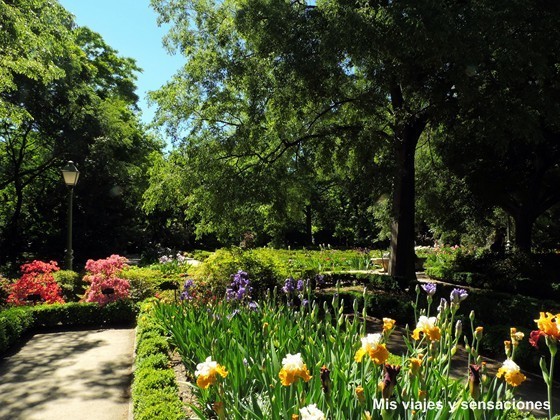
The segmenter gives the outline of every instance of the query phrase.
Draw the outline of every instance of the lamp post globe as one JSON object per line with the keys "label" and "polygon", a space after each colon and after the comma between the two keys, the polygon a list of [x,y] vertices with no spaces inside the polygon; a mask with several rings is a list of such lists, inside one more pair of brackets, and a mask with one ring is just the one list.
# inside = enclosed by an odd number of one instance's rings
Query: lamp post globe
{"label": "lamp post globe", "polygon": [[72,237],[72,221],[73,199],[73,190],[77,183],[80,173],[75,165],[72,161],[68,161],[66,165],[61,169],[63,179],[69,190],[68,199],[67,245],[65,260],[66,270],[73,270],[73,260]]}

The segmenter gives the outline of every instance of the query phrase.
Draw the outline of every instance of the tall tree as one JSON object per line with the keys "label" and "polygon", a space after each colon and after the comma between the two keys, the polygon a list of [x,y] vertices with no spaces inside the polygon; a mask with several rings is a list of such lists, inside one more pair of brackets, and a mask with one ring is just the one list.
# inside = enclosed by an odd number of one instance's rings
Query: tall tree
{"label": "tall tree", "polygon": [[515,243],[521,251],[530,251],[532,246],[532,228],[537,218],[560,201],[560,84],[560,31],[560,6],[557,2],[547,1],[537,3],[529,1],[516,1],[505,6],[499,2],[489,2],[481,19],[489,21],[483,24],[489,29],[481,35],[480,51],[481,59],[470,67],[465,85],[458,86],[459,114],[448,124],[447,137],[439,146],[441,154],[450,169],[463,178],[480,200],[487,205],[500,207],[515,220]]}
{"label": "tall tree", "polygon": [[[1,2],[0,10],[8,19],[8,24],[0,28],[1,35],[9,41],[14,36],[16,41],[6,43],[8,54],[0,63],[0,74],[4,83],[0,95],[4,113],[0,119],[0,199],[3,204],[0,211],[0,263],[15,262],[23,251],[54,257],[52,249],[63,250],[61,230],[66,209],[60,205],[64,192],[60,177],[60,168],[65,160],[71,159],[77,162],[83,174],[77,189],[77,215],[91,213],[96,205],[83,206],[87,200],[81,201],[82,187],[87,193],[88,201],[97,205],[97,216],[90,215],[86,224],[78,217],[76,239],[86,236],[88,229],[98,235],[89,234],[90,241],[75,241],[79,244],[89,244],[99,252],[107,242],[119,239],[122,243],[125,231],[136,223],[127,224],[132,214],[140,215],[139,200],[142,193],[147,157],[159,145],[144,133],[138,119],[134,89],[135,71],[139,70],[132,59],[122,58],[95,33],[85,28],[75,27],[71,16],[55,2],[39,1]],[[30,43],[17,58],[18,44],[27,39]],[[112,229],[101,229],[100,220],[110,222]],[[103,211],[111,209],[108,203],[115,204],[104,218]],[[103,186],[107,190],[105,196],[99,191]],[[122,193],[110,195],[111,188]],[[24,22],[30,22],[28,27],[19,27]]]}
{"label": "tall tree", "polygon": [[[455,103],[454,87],[463,76],[469,53],[473,21],[468,19],[468,5],[463,2],[405,1],[356,2],[325,0],[316,2],[249,0],[215,2],[188,0],[175,1],[153,0],[152,5],[160,14],[161,22],[174,23],[167,39],[169,45],[185,53],[188,59],[186,66],[170,83],[154,96],[160,107],[160,116],[172,133],[192,144],[211,137],[224,147],[217,158],[235,160],[238,165],[272,162],[287,153],[288,149],[307,143],[310,149],[323,145],[336,151],[339,144],[352,148],[358,138],[384,143],[392,148],[396,171],[393,178],[393,218],[391,274],[397,277],[414,278],[414,196],[414,157],[417,143],[427,124],[437,122]],[[191,133],[179,133],[187,124]]]}

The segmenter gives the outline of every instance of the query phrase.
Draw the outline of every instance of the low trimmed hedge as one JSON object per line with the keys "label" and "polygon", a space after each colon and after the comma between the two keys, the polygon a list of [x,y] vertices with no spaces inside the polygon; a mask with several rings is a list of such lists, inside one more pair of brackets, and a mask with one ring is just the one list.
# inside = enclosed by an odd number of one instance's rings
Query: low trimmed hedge
{"label": "low trimmed hedge", "polygon": [[152,313],[152,304],[149,300],[141,305],[137,323],[136,342],[136,356],[134,378],[132,388],[133,414],[135,420],[151,420],[157,418],[173,420],[184,420],[186,416],[180,397],[174,371],[170,368],[168,355],[170,350],[168,342],[165,336],[165,331],[156,323]]}
{"label": "low trimmed hedge", "polygon": [[10,308],[0,312],[0,356],[21,340],[24,334],[35,329],[62,326],[66,327],[103,326],[113,326],[130,325],[134,323],[136,316],[136,307],[131,301],[120,301],[103,306],[93,303],[79,303],[75,302],[63,304],[43,305]]}

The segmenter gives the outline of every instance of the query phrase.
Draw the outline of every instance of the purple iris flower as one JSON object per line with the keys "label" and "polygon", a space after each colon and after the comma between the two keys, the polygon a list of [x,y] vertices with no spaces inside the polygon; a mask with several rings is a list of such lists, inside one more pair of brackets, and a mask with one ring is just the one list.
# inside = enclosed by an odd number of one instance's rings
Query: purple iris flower
{"label": "purple iris flower", "polygon": [[252,292],[252,288],[249,284],[248,274],[240,269],[236,274],[232,275],[232,281],[229,287],[226,288],[226,296],[227,300],[242,300],[249,297],[250,293]]}
{"label": "purple iris flower", "polygon": [[296,289],[299,293],[300,292],[304,290],[304,281],[300,279],[300,280],[297,281],[297,284]]}
{"label": "purple iris flower", "polygon": [[459,288],[454,288],[451,293],[450,296],[450,300],[452,304],[458,304],[464,300],[468,297],[468,294],[466,290]]}
{"label": "purple iris flower", "polygon": [[317,287],[321,287],[325,285],[324,275],[319,275],[318,273],[315,278]]}
{"label": "purple iris flower", "polygon": [[296,285],[297,287],[295,280],[291,277],[287,279],[286,279],[283,287],[282,290],[285,294],[289,294],[288,295],[292,293],[296,290]]}
{"label": "purple iris flower", "polygon": [[185,283],[183,288],[183,292],[181,293],[180,298],[182,301],[186,300],[190,300],[193,298],[190,294],[190,290],[194,285],[194,281],[191,279],[187,279]]}
{"label": "purple iris flower", "polygon": [[436,292],[437,287],[436,283],[426,283],[421,285],[422,289],[426,292],[428,296],[433,296]]}
{"label": "purple iris flower", "polygon": [[250,302],[248,306],[250,307],[248,308],[254,311],[256,311],[257,310],[259,306],[258,307],[258,303],[257,303],[253,301],[251,302]]}

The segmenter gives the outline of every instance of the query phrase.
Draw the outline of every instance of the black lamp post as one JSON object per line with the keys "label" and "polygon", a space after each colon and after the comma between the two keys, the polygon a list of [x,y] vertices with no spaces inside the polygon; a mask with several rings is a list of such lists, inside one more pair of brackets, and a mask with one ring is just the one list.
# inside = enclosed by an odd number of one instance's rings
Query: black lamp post
{"label": "black lamp post", "polygon": [[73,261],[72,238],[72,229],[73,189],[77,184],[79,176],[79,172],[73,161],[68,161],[66,165],[62,169],[62,173],[65,184],[69,187],[68,204],[68,218],[67,235],[66,264],[66,270],[73,270]]}

